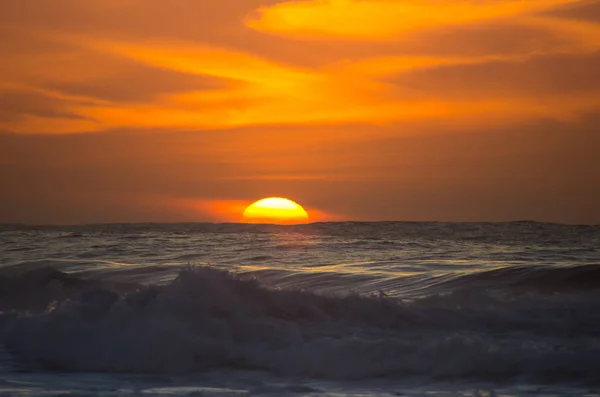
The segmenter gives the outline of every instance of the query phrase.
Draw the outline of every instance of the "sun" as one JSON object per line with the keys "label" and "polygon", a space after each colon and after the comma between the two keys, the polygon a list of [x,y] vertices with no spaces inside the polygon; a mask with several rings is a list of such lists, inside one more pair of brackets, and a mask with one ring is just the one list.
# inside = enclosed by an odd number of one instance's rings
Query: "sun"
{"label": "sun", "polygon": [[304,224],[309,222],[309,216],[305,209],[297,203],[289,199],[277,197],[271,197],[258,200],[246,208],[241,219],[245,223],[268,224]]}

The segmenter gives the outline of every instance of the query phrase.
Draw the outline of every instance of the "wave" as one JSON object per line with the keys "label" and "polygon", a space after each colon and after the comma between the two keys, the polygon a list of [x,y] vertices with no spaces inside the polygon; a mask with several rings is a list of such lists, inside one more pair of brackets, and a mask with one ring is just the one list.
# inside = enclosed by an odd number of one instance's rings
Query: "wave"
{"label": "wave", "polygon": [[[346,290],[352,290],[362,293],[378,293],[383,290],[388,296],[403,299],[413,299],[436,295],[451,295],[469,294],[474,290],[483,290],[490,294],[502,295],[515,298],[525,295],[538,294],[573,294],[596,290],[600,291],[600,265],[583,265],[566,267],[533,265],[521,266],[505,266],[496,268],[472,270],[472,265],[449,271],[447,265],[438,266],[435,272],[424,273],[425,266],[430,270],[434,265],[402,266],[380,261],[362,265],[364,271],[350,272],[343,269],[338,273],[335,266],[327,264],[322,266],[323,270],[319,272],[319,266],[311,266],[311,272],[301,272],[285,269],[260,269],[247,272],[265,284],[278,287],[307,289],[323,293],[334,293]],[[404,274],[399,276],[386,270],[392,266]]]}
{"label": "wave", "polygon": [[136,284],[131,283],[95,280],[90,280],[67,274],[46,266],[23,272],[18,265],[2,269],[0,273],[0,312],[17,310],[21,311],[34,312],[45,310],[49,304],[62,302],[72,298],[78,294],[91,289],[103,289],[121,293],[139,288]]}
{"label": "wave", "polygon": [[82,279],[49,269],[22,275],[18,285],[12,288],[12,305],[30,296],[43,295],[51,303],[45,310],[10,310],[5,289],[10,283],[6,278],[0,288],[5,313],[0,316],[0,340],[24,368],[32,369],[150,373],[181,373],[223,369],[247,369],[268,371],[279,375],[339,379],[386,377],[412,377],[442,379],[510,380],[515,379],[546,383],[569,381],[590,384],[598,384],[596,369],[600,364],[600,294],[593,289],[577,294],[535,294],[508,298],[481,288],[463,288],[447,294],[435,294],[423,299],[404,302],[379,296],[323,296],[306,291],[266,289],[254,279],[207,267],[185,268],[169,285],[150,286],[110,283]]}
{"label": "wave", "polygon": [[555,267],[531,265],[527,266],[510,266],[458,276],[444,286],[447,287],[457,288],[461,286],[469,287],[475,285],[491,289],[509,291],[513,293],[518,291],[526,293],[541,292],[550,293],[573,292],[580,292],[592,289],[600,289],[600,265],[583,265],[564,267]]}

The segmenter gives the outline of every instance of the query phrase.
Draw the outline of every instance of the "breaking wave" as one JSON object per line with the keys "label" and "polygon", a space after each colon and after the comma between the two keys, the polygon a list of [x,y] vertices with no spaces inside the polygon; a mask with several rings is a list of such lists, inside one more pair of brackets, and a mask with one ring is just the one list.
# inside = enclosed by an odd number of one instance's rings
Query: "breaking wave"
{"label": "breaking wave", "polygon": [[405,301],[378,296],[325,296],[306,291],[264,288],[257,280],[208,267],[186,268],[170,284],[150,286],[82,279],[47,267],[12,277],[0,277],[0,340],[24,369],[151,373],[186,373],[220,369],[246,369],[267,371],[278,375],[338,379],[361,379],[379,377],[411,377],[441,379],[509,380],[516,379],[532,382],[575,382],[589,384],[598,384],[597,369],[600,364],[600,293],[597,266],[583,266],[569,269],[532,268],[528,269],[494,270],[441,280],[427,297]]}

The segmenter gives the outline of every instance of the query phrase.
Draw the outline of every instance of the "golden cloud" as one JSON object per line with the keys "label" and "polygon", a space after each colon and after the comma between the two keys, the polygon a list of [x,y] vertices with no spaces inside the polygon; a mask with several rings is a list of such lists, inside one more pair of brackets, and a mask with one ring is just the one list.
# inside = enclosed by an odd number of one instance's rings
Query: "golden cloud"
{"label": "golden cloud", "polygon": [[[309,125],[382,124],[409,121],[444,119],[459,119],[474,125],[491,120],[513,120],[531,117],[538,118],[572,119],[599,108],[600,96],[593,93],[546,93],[529,97],[513,87],[514,91],[500,96],[488,91],[487,97],[469,97],[469,76],[464,75],[465,95],[460,98],[449,95],[443,84],[431,91],[395,81],[392,77],[413,72],[469,66],[485,69],[486,65],[506,63],[523,63],[552,54],[570,55],[596,52],[600,47],[600,26],[595,23],[544,15],[540,12],[581,3],[581,0],[530,0],[428,1],[418,0],[332,1],[313,1],[285,2],[261,9],[256,19],[246,20],[249,26],[263,31],[303,37],[343,37],[349,39],[389,39],[408,32],[512,18],[512,22],[562,37],[554,43],[510,53],[491,46],[488,53],[480,55],[436,55],[403,53],[401,47],[384,56],[375,51],[315,67],[301,67],[277,61],[252,52],[196,41],[157,39],[143,41],[111,35],[94,36],[54,31],[37,32],[59,49],[38,52],[34,62],[15,55],[4,66],[0,90],[31,92],[55,100],[56,114],[49,118],[42,114],[26,113],[0,121],[0,129],[20,133],[71,133],[123,129],[223,129],[268,125]],[[161,81],[170,81],[174,74],[218,81],[210,87],[184,86],[181,79],[164,90],[156,89]],[[132,90],[139,90],[139,95],[101,95],[100,85],[111,90],[111,81],[121,81]],[[144,80],[136,81],[136,70],[153,70]],[[73,84],[84,84],[80,90],[73,90]]]}
{"label": "golden cloud", "polygon": [[461,25],[528,15],[558,7],[582,2],[582,0],[458,0],[451,1],[442,0],[307,0],[282,2],[270,7],[261,8],[255,15],[247,18],[245,22],[247,26],[260,31],[304,38],[344,38],[349,39],[388,40],[415,31],[427,29],[435,29],[446,26]]}

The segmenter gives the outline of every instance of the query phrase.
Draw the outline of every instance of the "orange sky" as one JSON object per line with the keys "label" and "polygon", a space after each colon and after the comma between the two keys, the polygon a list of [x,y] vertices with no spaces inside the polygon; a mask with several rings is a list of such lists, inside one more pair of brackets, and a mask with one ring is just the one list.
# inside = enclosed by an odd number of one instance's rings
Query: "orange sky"
{"label": "orange sky", "polygon": [[245,205],[264,196],[285,196],[305,205],[314,220],[403,220],[482,221],[530,220],[600,224],[600,0],[200,0],[7,0],[0,15],[0,222],[63,223],[171,221],[237,221]]}

